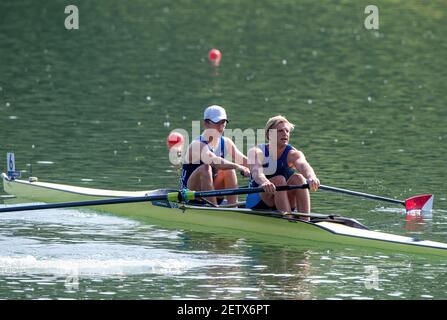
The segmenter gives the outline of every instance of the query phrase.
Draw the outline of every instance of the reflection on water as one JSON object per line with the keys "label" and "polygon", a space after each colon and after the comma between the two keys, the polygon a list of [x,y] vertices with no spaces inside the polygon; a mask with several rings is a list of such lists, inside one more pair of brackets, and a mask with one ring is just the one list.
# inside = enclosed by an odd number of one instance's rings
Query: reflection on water
{"label": "reflection on water", "polygon": [[203,250],[180,250],[176,248],[181,246],[180,232],[162,230],[128,220],[100,215],[93,213],[67,210],[61,211],[48,210],[29,213],[18,212],[2,215],[0,234],[0,276],[5,287],[28,284],[55,286],[65,280],[75,277],[80,284],[91,281],[107,282],[108,278],[147,277],[170,277],[186,273],[190,270],[198,270],[210,268],[220,268],[227,269],[240,264],[243,258],[235,254],[216,254]]}
{"label": "reflection on water", "polygon": [[67,210],[47,210],[47,211],[4,213],[0,221],[0,296],[11,298],[90,298],[95,299],[117,297],[121,298],[210,299],[364,299],[390,298],[399,299],[445,298],[445,282],[439,283],[445,277],[446,262],[408,255],[383,253],[357,248],[334,248],[327,244],[317,247],[295,247],[273,246],[266,243],[257,243],[247,239],[224,239],[217,235],[164,230],[153,226],[140,224],[134,221],[85,211]]}

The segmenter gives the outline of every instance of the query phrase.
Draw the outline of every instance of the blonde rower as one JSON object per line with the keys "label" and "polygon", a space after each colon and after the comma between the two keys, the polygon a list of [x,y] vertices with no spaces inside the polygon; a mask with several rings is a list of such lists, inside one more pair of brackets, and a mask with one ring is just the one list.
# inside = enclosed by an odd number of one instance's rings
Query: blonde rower
{"label": "blonde rower", "polygon": [[267,144],[261,144],[249,150],[248,155],[250,166],[251,175],[250,186],[255,187],[262,186],[265,192],[257,194],[250,194],[247,198],[247,207],[259,209],[274,209],[284,212],[290,212],[295,208],[302,213],[309,213],[311,209],[310,193],[308,189],[301,189],[289,191],[275,192],[276,186],[305,184],[307,180],[312,191],[316,191],[321,184],[310,164],[307,162],[304,154],[289,144],[290,135],[295,126],[284,117],[279,115],[269,119],[266,124],[265,128]]}

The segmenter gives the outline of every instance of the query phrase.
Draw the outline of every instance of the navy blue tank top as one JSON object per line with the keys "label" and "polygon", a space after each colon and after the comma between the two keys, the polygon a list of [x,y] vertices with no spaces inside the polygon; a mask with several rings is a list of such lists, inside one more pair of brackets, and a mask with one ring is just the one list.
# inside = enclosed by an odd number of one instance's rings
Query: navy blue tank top
{"label": "navy blue tank top", "polygon": [[[183,189],[187,188],[187,183],[191,175],[199,166],[203,164],[203,163],[200,159],[199,163],[183,164],[182,167],[182,171],[180,179],[180,188]],[[203,143],[207,145],[208,149],[215,154],[220,157],[223,158],[225,157],[225,142],[223,137],[220,137],[220,140],[217,149],[215,149],[210,146],[208,141],[201,135],[195,140],[198,140]],[[213,168],[213,176],[217,175],[217,170]]]}
{"label": "navy blue tank top", "polygon": [[[268,179],[278,175],[283,175],[287,181],[296,171],[289,166],[287,160],[289,152],[294,148],[290,145],[287,145],[285,149],[281,155],[276,161],[276,167],[274,172],[268,172],[270,166],[270,171],[274,170],[272,169],[275,160],[270,157],[269,146],[265,144],[257,145],[262,151],[264,155],[264,159],[263,163],[264,173]],[[261,203],[263,203],[259,193],[254,194],[248,194],[246,200],[246,208],[252,208],[256,207]],[[252,187],[257,187],[259,186],[251,175],[249,186]],[[267,205],[263,204],[262,207],[266,206],[267,209]]]}
{"label": "navy blue tank top", "polygon": [[[276,161],[276,168],[274,172],[269,172],[272,171],[274,166],[273,165],[275,160],[270,157],[269,144],[261,144],[257,146],[263,152],[264,156],[264,160],[262,165],[264,169],[264,173],[268,179],[278,175],[283,175],[287,179],[294,173],[293,169],[289,167],[287,160],[289,152],[294,148],[289,144],[288,144],[285,149],[281,155]],[[251,175],[250,180],[250,187],[257,187],[259,186]]]}

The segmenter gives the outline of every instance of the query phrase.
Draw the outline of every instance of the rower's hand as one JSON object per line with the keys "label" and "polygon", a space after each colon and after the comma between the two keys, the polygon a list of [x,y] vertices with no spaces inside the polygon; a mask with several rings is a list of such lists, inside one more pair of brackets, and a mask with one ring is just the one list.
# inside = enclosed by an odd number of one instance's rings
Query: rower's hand
{"label": "rower's hand", "polygon": [[271,194],[275,193],[276,189],[276,187],[272,182],[268,181],[267,181],[260,185],[266,193],[270,193]]}
{"label": "rower's hand", "polygon": [[312,191],[317,191],[320,186],[320,182],[318,178],[315,177],[315,178],[308,179],[307,182],[309,185],[309,189]]}
{"label": "rower's hand", "polygon": [[250,177],[251,174],[249,169],[247,167],[241,166],[240,166],[239,170],[242,176],[246,177]]}

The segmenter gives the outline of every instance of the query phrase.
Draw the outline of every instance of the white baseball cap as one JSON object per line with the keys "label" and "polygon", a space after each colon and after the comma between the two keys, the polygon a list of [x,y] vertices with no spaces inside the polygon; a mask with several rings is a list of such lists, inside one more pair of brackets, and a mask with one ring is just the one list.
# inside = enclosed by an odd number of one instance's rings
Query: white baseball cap
{"label": "white baseball cap", "polygon": [[207,107],[204,112],[204,120],[210,120],[216,123],[222,120],[227,120],[227,115],[225,109],[222,107],[217,105],[214,105]]}

